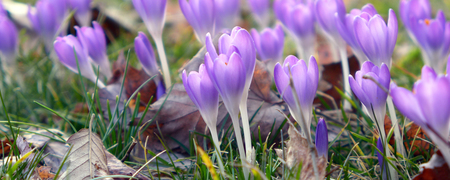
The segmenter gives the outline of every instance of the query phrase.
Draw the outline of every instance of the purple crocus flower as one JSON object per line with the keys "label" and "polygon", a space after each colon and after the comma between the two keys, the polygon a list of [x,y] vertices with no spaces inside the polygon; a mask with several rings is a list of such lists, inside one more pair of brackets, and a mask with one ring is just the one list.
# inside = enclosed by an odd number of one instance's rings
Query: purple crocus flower
{"label": "purple crocus flower", "polygon": [[236,24],[235,23],[239,14],[239,0],[214,0],[214,6],[216,15],[215,16],[215,30],[216,32],[220,32],[224,29],[229,29],[233,28]]}
{"label": "purple crocus flower", "polygon": [[378,14],[376,10],[372,4],[368,4],[359,9],[352,9],[349,14],[346,15],[344,21],[341,21],[338,14],[335,14],[337,26],[337,29],[342,38],[346,41],[348,45],[352,48],[353,52],[358,59],[361,65],[366,61],[368,60],[367,56],[364,54],[358,42],[354,29],[354,19],[358,16],[362,16],[366,19],[370,19],[374,15]]}
{"label": "purple crocus flower", "polygon": [[[275,64],[274,74],[274,78],[277,89],[283,99],[288,105],[290,111],[295,120],[301,124],[302,118],[301,113],[305,119],[307,127],[301,130],[307,135],[310,135],[309,131],[309,125],[311,124],[312,106],[313,101],[318,87],[318,82],[319,74],[317,62],[313,56],[310,57],[308,67],[304,60],[298,60],[295,56],[289,55],[285,60],[283,66],[279,63]],[[291,76],[293,81],[295,89],[299,99],[298,98],[299,105],[300,103],[302,113],[296,110],[300,108],[297,106],[294,95],[290,86],[290,80]]]}
{"label": "purple crocus flower", "polygon": [[[165,17],[165,13],[167,2],[167,0],[132,0],[133,5],[145,24],[152,37],[160,37],[162,33],[162,30],[164,25]],[[180,6],[182,2],[180,0]],[[196,4],[199,5],[201,4]],[[199,16],[202,17],[204,16]]]}
{"label": "purple crocus flower", "polygon": [[297,46],[297,52],[299,56],[305,59],[314,53],[315,34],[314,25],[315,19],[314,10],[314,6],[312,2],[307,3],[305,4],[299,1],[291,0],[276,0],[274,3],[274,10],[277,17],[283,24],[288,30],[291,36],[295,38],[295,42]]}
{"label": "purple crocus flower", "polygon": [[377,139],[377,146],[376,146],[379,151],[376,151],[377,156],[379,163],[379,164],[381,168],[382,175],[382,179],[387,179],[387,169],[388,171],[386,164],[388,162],[384,162],[384,158],[383,155],[379,152],[380,150],[383,154],[385,153],[385,149],[381,137]]}
{"label": "purple crocus flower", "polygon": [[277,62],[281,60],[283,52],[284,42],[284,33],[282,27],[278,24],[274,29],[266,28],[260,33],[259,34],[257,30],[253,29],[251,31],[252,36],[255,43],[258,54],[259,54],[260,60],[264,61],[268,61],[269,60]]}
{"label": "purple crocus flower", "polygon": [[74,13],[75,18],[80,25],[83,26],[89,26],[91,22],[92,18],[92,14],[90,6],[92,0],[68,0],[69,4],[74,11],[75,9],[75,15]]}
{"label": "purple crocus flower", "polygon": [[317,125],[316,130],[315,143],[317,152],[319,157],[321,156],[325,156],[326,159],[328,155],[328,132],[326,122],[323,118],[320,118]]}
{"label": "purple crocus flower", "polygon": [[[382,64],[381,67],[375,66],[371,61],[367,61],[362,64],[361,70],[357,71],[354,77],[350,75],[349,80],[351,88],[356,97],[360,100],[365,107],[367,113],[373,121],[379,122],[376,124],[384,125],[384,119],[386,112],[386,101],[388,93],[384,91],[389,89],[390,77],[390,73],[388,68],[386,64]],[[380,88],[376,83],[369,79],[365,79],[362,77],[366,75],[371,77],[386,89]]]}
{"label": "purple crocus flower", "polygon": [[[413,92],[401,87],[397,87],[393,82],[391,85],[391,94],[393,102],[399,111],[405,116],[424,129],[430,138],[441,150],[448,164],[450,161],[450,148],[448,145],[448,140],[450,129],[450,111],[448,110],[450,106],[450,81],[448,77],[441,75],[437,75],[435,71],[429,66],[424,66],[422,69],[422,78],[415,83],[413,87]],[[442,138],[446,141],[444,143],[441,138]]]}
{"label": "purple crocus flower", "polygon": [[93,27],[74,27],[77,31],[77,35],[80,40],[81,44],[88,50],[88,54],[96,65],[100,66],[100,72],[108,79],[112,77],[112,73],[110,67],[110,63],[107,54],[106,49],[107,51],[105,34],[101,26],[96,22],[92,21]]}
{"label": "purple crocus flower", "polygon": [[[73,72],[78,73],[78,69],[77,62],[78,61],[79,68],[81,71],[81,75],[95,83],[97,78],[90,63],[89,62],[88,57],[87,50],[83,47],[78,39],[72,35],[69,35],[64,37],[58,37],[54,43],[54,47],[55,51],[59,58],[60,62]],[[100,81],[98,81],[99,87],[104,87],[104,84]],[[76,54],[73,54],[75,50]]]}
{"label": "purple crocus flower", "polygon": [[269,22],[270,18],[269,13],[270,4],[270,0],[248,0],[248,2],[255,18],[259,23],[261,27],[266,27]]}
{"label": "purple crocus flower", "polygon": [[[135,46],[135,51],[139,61],[140,61],[145,72],[150,76],[158,75],[159,73],[158,64],[157,66],[156,58],[154,53],[153,48],[147,37],[143,32],[139,32],[137,37],[136,37],[134,42]],[[165,94],[165,89],[163,83],[163,82],[158,76],[154,78],[155,83],[158,85],[157,92],[157,99],[158,99],[163,95]]]}
{"label": "purple crocus flower", "polygon": [[16,27],[12,21],[6,16],[4,15],[0,15],[0,40],[1,38],[0,45],[0,50],[2,63],[4,63],[7,65],[11,65],[15,59],[15,57],[18,45],[18,31]]}
{"label": "purple crocus flower", "polygon": [[216,17],[215,10],[215,0],[189,0],[189,2],[186,0],[179,0],[180,7],[186,19],[193,28],[195,32],[197,39],[202,43],[204,43],[206,34],[209,33],[214,34],[214,25]]}
{"label": "purple crocus flower", "polygon": [[417,19],[411,16],[410,26],[410,30],[415,39],[422,50],[423,57],[425,64],[431,67],[438,72],[442,72],[447,58],[450,53],[450,22],[446,22],[444,12],[440,11],[436,14],[436,19]]}
{"label": "purple crocus flower", "polygon": [[317,21],[320,26],[326,33],[334,38],[339,38],[339,33],[337,29],[337,23],[335,15],[337,12],[339,21],[345,21],[345,17],[346,11],[345,6],[342,0],[317,0],[315,3],[315,16]]}
{"label": "purple crocus flower", "polygon": [[410,23],[412,19],[420,20],[429,19],[431,18],[431,6],[428,0],[400,0],[399,10],[400,16],[407,30],[410,31],[411,27]]}
{"label": "purple crocus flower", "polygon": [[389,19],[387,25],[381,16],[377,14],[371,17],[366,15],[362,15],[355,17],[354,24],[354,32],[359,45],[364,53],[368,58],[371,61],[377,66],[381,66],[382,63],[386,64],[389,68],[391,65],[391,59],[396,42],[397,38],[398,28],[397,19],[394,11],[391,8],[389,11]]}

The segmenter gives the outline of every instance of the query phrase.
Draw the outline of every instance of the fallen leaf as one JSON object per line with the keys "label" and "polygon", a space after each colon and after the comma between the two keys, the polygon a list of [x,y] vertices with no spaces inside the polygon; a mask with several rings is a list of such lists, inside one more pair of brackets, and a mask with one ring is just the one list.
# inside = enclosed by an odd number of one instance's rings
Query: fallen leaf
{"label": "fallen leaf", "polygon": [[13,143],[13,141],[11,141],[8,139],[4,139],[0,141],[1,144],[0,145],[1,145],[0,149],[1,147],[0,152],[2,153],[2,157],[8,156],[10,152],[11,148],[11,146]]}
{"label": "fallen leaf", "polygon": [[440,151],[437,151],[427,163],[422,164],[419,166],[420,170],[420,173],[413,178],[413,180],[446,180],[450,179],[450,174],[449,167],[442,155]]}
{"label": "fallen leaf", "polygon": [[[297,172],[298,167],[301,162],[302,165],[300,177],[296,177],[296,179],[300,179],[304,180],[308,179],[316,179],[315,177],[313,164],[312,157],[312,152],[311,152],[307,141],[297,130],[295,126],[291,123],[289,123],[289,127],[288,131],[289,139],[286,143],[285,149],[275,149],[278,157],[284,160],[285,163],[291,172]],[[326,173],[327,161],[324,156],[318,157],[317,152],[314,150],[314,154],[318,172],[319,179],[324,179]],[[284,158],[283,155],[283,150],[284,152]]]}
{"label": "fallen leaf", "polygon": [[107,165],[107,161],[105,152],[106,150],[99,136],[87,129],[82,129],[70,137],[67,142],[73,146],[67,158],[68,167],[65,172],[61,175],[60,179],[64,179],[68,177],[78,179],[91,179],[94,177],[99,177],[108,175],[109,173]]}
{"label": "fallen leaf", "polygon": [[[136,170],[128,166],[118,159],[112,154],[107,151],[105,151],[106,153],[107,163],[110,175],[123,175],[132,176],[136,171]],[[141,180],[148,180],[151,179],[141,174],[137,174],[136,177]],[[127,180],[130,178],[113,178],[116,180],[121,180],[119,179]]]}
{"label": "fallen leaf", "polygon": [[[421,155],[425,156],[432,155],[434,154],[433,145],[432,145],[428,142],[421,139],[429,139],[425,131],[419,126],[415,124],[412,124],[408,131],[406,132],[406,136],[404,137],[405,141],[405,146],[407,151],[411,151],[415,155]],[[414,137],[415,138],[414,145],[413,143],[412,145]],[[416,136],[417,133],[417,138]]]}
{"label": "fallen leaf", "polygon": [[52,167],[46,166],[41,166],[37,168],[36,168],[35,172],[36,172],[40,179],[48,179],[52,178],[52,180],[55,176],[56,175],[50,172],[51,168]]}

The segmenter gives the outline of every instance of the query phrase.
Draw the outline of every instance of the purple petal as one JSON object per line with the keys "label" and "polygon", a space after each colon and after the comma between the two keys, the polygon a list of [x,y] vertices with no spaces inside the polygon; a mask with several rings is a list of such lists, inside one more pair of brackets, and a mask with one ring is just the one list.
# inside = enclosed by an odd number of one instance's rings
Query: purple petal
{"label": "purple petal", "polygon": [[328,157],[328,135],[327,126],[325,120],[322,118],[320,118],[317,125],[316,130],[315,143],[317,151],[319,157],[322,156]]}
{"label": "purple petal", "polygon": [[391,85],[391,90],[390,94],[393,100],[394,105],[395,105],[400,112],[406,117],[413,121],[420,126],[426,125],[425,121],[420,105],[417,99],[414,94],[410,91],[404,88],[400,87],[396,87],[395,85]]}
{"label": "purple petal", "polygon": [[378,54],[376,44],[374,39],[372,36],[371,31],[364,20],[360,17],[356,17],[354,23],[354,29],[356,37],[361,48],[366,55],[370,60],[377,59]]}

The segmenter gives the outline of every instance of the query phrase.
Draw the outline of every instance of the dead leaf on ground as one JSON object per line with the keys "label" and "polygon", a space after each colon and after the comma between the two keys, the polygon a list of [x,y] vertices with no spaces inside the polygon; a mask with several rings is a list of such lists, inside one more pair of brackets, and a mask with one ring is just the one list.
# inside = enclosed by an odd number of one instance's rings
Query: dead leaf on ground
{"label": "dead leaf on ground", "polygon": [[1,158],[2,157],[4,157],[9,155],[11,148],[12,143],[13,145],[13,141],[11,141],[8,139],[4,139],[0,141],[1,144],[0,145],[1,146],[0,149],[1,147],[0,151],[2,154]]}
{"label": "dead leaf on ground", "polygon": [[55,176],[56,175],[50,172],[51,168],[52,167],[46,166],[41,166],[37,168],[36,168],[35,172],[41,180],[42,179],[53,179]]}
{"label": "dead leaf on ground", "polygon": [[[126,165],[112,154],[107,151],[104,152],[106,152],[107,164],[109,170],[109,174],[112,175],[121,175],[132,176],[136,171],[136,170]],[[136,177],[141,180],[149,180],[149,178],[143,175],[139,174],[137,174]],[[127,180],[130,178],[113,178],[116,180]]]}
{"label": "dead leaf on ground", "polygon": [[422,164],[419,166],[420,170],[420,173],[413,178],[413,180],[449,180],[450,178],[450,174],[449,167],[442,155],[440,151],[437,151],[432,157],[429,162]]}
{"label": "dead leaf on ground", "polygon": [[[315,179],[314,169],[313,164],[311,153],[307,141],[297,130],[295,126],[291,123],[289,123],[289,129],[288,131],[289,139],[286,143],[286,148],[285,146],[284,153],[285,157],[283,158],[283,149],[275,149],[278,157],[284,160],[284,161],[291,172],[297,172],[297,169],[300,163],[302,164],[301,174],[298,178],[304,180]],[[318,172],[319,179],[324,179],[326,173],[327,161],[324,156],[318,157],[316,150],[314,153]]]}

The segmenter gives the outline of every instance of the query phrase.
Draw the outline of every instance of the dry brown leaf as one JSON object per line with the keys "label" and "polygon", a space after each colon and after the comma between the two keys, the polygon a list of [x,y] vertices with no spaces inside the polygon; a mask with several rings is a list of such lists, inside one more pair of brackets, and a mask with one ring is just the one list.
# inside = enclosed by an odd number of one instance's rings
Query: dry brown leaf
{"label": "dry brown leaf", "polygon": [[[315,179],[314,169],[313,164],[312,158],[309,146],[306,139],[298,132],[295,126],[290,122],[289,129],[288,131],[289,139],[286,143],[286,147],[285,147],[284,152],[285,158],[283,159],[283,149],[275,149],[278,157],[284,160],[288,168],[293,172],[297,172],[297,169],[300,163],[302,163],[302,167],[301,172],[300,179],[304,180]],[[314,152],[316,163],[318,169],[318,173],[319,179],[324,179],[326,173],[327,161],[324,156],[318,157],[316,152]]]}
{"label": "dry brown leaf", "polygon": [[97,177],[105,176],[109,174],[107,164],[106,153],[105,155],[106,150],[100,138],[97,134],[93,133],[88,129],[82,129],[70,137],[67,142],[72,145],[71,151],[67,159],[68,166],[66,171],[61,175],[60,179],[65,179],[68,177],[78,179],[92,179],[91,174],[95,175]]}
{"label": "dry brown leaf", "polygon": [[42,179],[48,179],[52,178],[52,180],[55,176],[56,175],[50,172],[50,171],[52,168],[48,166],[41,166],[37,168],[36,168],[35,172],[41,180]]}
{"label": "dry brown leaf", "polygon": [[449,167],[442,155],[440,151],[437,151],[432,157],[429,162],[426,163],[419,166],[420,168],[420,174],[416,175],[413,179],[414,180],[449,180],[450,178],[450,174]]}
{"label": "dry brown leaf", "polygon": [[[136,170],[126,165],[112,154],[107,151],[106,152],[106,156],[108,164],[109,174],[112,175],[121,175],[132,176],[136,171]],[[141,180],[149,180],[149,178],[143,175],[139,174],[138,173],[135,177],[139,178]],[[116,180],[121,180],[119,179],[127,180],[130,178],[113,178]]]}

